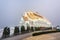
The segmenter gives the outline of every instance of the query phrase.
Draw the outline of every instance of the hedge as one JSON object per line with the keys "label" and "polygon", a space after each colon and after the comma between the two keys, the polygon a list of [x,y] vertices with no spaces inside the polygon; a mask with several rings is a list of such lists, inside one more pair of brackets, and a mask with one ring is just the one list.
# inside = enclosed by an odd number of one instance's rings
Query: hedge
{"label": "hedge", "polygon": [[60,30],[53,30],[49,31],[45,31],[34,33],[33,32],[32,36],[35,36],[43,34],[51,33],[60,32]]}

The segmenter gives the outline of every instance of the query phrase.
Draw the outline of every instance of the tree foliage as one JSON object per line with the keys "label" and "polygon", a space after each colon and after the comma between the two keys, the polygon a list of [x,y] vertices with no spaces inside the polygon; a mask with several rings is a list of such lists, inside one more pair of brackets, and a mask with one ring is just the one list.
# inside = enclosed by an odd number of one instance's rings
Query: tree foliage
{"label": "tree foliage", "polygon": [[22,34],[25,30],[25,27],[23,26],[21,26],[21,32]]}
{"label": "tree foliage", "polygon": [[34,27],[31,27],[31,31],[34,31]]}
{"label": "tree foliage", "polygon": [[30,26],[27,26],[27,30],[29,33],[30,29]]}
{"label": "tree foliage", "polygon": [[16,26],[14,30],[14,35],[18,35],[19,33],[19,27]]}
{"label": "tree foliage", "polygon": [[3,31],[3,33],[2,37],[5,38],[10,36],[10,28],[9,27],[5,27]]}

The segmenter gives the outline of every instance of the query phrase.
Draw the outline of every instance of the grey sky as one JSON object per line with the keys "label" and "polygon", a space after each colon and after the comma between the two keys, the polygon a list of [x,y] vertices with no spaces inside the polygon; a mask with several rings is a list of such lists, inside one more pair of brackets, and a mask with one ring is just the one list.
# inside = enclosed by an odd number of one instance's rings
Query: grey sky
{"label": "grey sky", "polygon": [[20,19],[21,17],[24,13],[26,11],[30,10],[39,12],[40,14],[44,16],[51,21],[52,24],[55,25],[59,24],[60,26],[60,0],[0,0],[0,27],[4,26],[2,27],[7,26],[13,26],[19,24]]}

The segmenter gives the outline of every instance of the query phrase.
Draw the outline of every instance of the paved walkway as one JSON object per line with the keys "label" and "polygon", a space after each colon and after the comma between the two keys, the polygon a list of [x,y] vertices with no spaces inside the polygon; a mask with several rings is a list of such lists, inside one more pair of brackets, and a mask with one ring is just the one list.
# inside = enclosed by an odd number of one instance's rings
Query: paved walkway
{"label": "paved walkway", "polygon": [[52,33],[46,34],[35,36],[28,37],[22,40],[60,40],[60,32],[56,32],[58,33]]}
{"label": "paved walkway", "polygon": [[22,40],[22,39],[33,35],[31,34],[37,32],[43,32],[41,31],[36,31],[34,32],[28,33],[20,35],[19,35],[12,37],[6,38],[1,40]]}
{"label": "paved walkway", "polygon": [[32,35],[32,33],[27,33],[25,34],[19,35],[12,37],[7,38],[5,39],[1,39],[4,40],[22,40],[24,38],[28,37]]}
{"label": "paved walkway", "polygon": [[[3,39],[1,40],[23,40],[21,39],[28,40],[48,40],[46,39],[51,40],[60,40],[60,32],[55,33],[45,34],[37,36],[32,36],[32,33],[35,33],[33,32],[29,33],[23,34],[22,35],[18,35],[16,36]],[[39,32],[38,30],[37,32]],[[36,32],[36,31],[35,30],[35,32]]]}

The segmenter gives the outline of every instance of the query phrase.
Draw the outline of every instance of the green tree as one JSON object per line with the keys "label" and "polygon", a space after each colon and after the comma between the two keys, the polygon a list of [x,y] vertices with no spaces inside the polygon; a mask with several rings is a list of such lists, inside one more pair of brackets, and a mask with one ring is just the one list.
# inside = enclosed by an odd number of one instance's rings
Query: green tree
{"label": "green tree", "polygon": [[10,36],[10,28],[6,27],[5,27],[3,31],[2,39],[3,38],[5,38]]}
{"label": "green tree", "polygon": [[7,28],[8,32],[7,34],[9,38],[10,35],[10,28]]}
{"label": "green tree", "polygon": [[21,26],[21,33],[24,33],[25,31],[25,27],[23,26]]}
{"label": "green tree", "polygon": [[17,25],[14,30],[14,35],[18,35],[19,33],[19,27]]}

